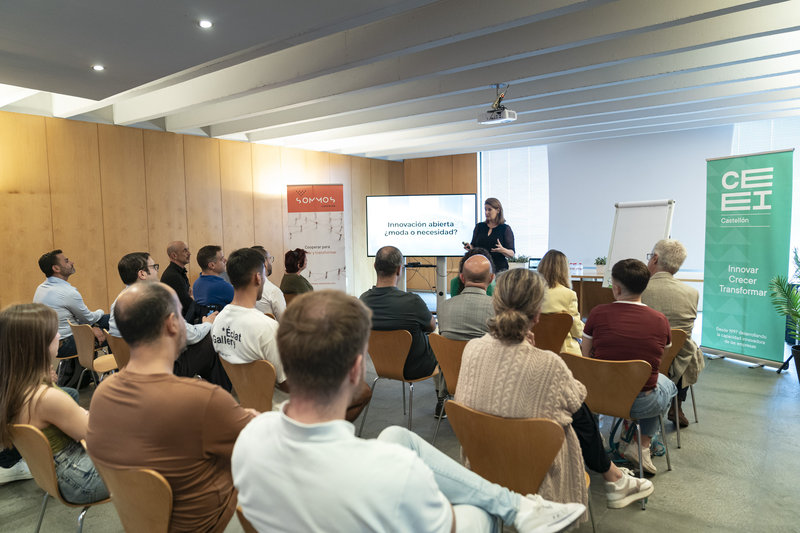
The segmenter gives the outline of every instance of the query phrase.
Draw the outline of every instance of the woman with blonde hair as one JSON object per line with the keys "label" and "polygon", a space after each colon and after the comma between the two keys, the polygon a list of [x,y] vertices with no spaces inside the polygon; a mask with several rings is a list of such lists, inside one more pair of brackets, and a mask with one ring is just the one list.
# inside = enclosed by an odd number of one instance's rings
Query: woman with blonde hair
{"label": "woman with blonde hair", "polygon": [[589,502],[584,476],[584,461],[589,468],[603,474],[609,508],[619,508],[651,494],[654,488],[650,481],[633,477],[631,470],[617,468],[607,457],[594,417],[584,403],[586,388],[574,378],[563,360],[556,354],[536,348],[531,327],[538,321],[546,283],[542,276],[526,269],[513,269],[498,278],[493,300],[495,315],[488,323],[490,332],[479,339],[471,340],[464,349],[455,400],[471,408],[497,416],[511,418],[549,418],[564,428],[565,442],[538,491],[541,497],[559,502]]}
{"label": "woman with blonde hair", "polygon": [[29,424],[40,429],[48,439],[54,456],[59,489],[65,500],[75,504],[86,504],[107,498],[109,493],[91,461],[79,441],[86,436],[88,425],[88,412],[82,408],[65,392],[53,384],[50,370],[57,353],[59,344],[58,321],[55,311],[41,304],[34,303],[11,306],[0,312],[0,444],[8,448],[12,445],[11,424]]}
{"label": "woman with blonde hair", "polygon": [[578,308],[577,295],[572,289],[568,263],[566,255],[557,250],[551,249],[543,257],[538,265],[537,270],[547,282],[547,286],[541,311],[543,313],[551,313],[566,312],[573,316],[573,325],[561,348],[561,352],[576,355],[582,355],[578,340],[583,336],[583,324]]}

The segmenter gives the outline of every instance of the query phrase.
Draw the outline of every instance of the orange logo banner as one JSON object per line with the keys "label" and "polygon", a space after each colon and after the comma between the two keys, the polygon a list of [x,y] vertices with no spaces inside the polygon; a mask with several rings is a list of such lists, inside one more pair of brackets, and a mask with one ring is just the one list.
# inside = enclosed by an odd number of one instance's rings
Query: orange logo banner
{"label": "orange logo banner", "polygon": [[306,212],[340,212],[344,211],[343,199],[343,185],[340,184],[336,185],[291,185],[287,186],[287,201],[289,213]]}

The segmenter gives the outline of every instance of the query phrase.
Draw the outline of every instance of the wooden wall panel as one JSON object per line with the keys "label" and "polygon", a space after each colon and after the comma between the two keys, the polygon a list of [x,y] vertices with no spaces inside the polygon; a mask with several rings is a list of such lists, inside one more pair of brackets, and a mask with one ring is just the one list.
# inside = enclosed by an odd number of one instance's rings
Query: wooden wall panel
{"label": "wooden wall panel", "polygon": [[369,195],[389,195],[389,161],[374,160],[370,160],[370,184]]}
{"label": "wooden wall panel", "polygon": [[[297,149],[287,148],[280,148],[281,162],[281,172],[284,184],[310,184],[314,181],[306,175],[306,158],[305,151]],[[285,197],[285,188],[282,195]]]}
{"label": "wooden wall panel", "polygon": [[401,195],[405,194],[404,171],[404,166],[403,162],[393,162],[388,162],[389,175],[388,180],[389,187],[388,194],[393,195]]}
{"label": "wooden wall panel", "polygon": [[428,158],[428,188],[427,192],[430,194],[447,194],[453,192],[453,160],[451,156],[438,157]]}
{"label": "wooden wall panel", "polygon": [[428,171],[427,158],[421,159],[413,159],[404,161],[404,194],[428,194]]}
{"label": "wooden wall panel", "polygon": [[305,161],[305,167],[303,174],[307,181],[304,183],[317,184],[322,184],[335,183],[331,178],[331,169],[330,154],[323,152],[304,151]]}
{"label": "wooden wall panel", "polygon": [[117,265],[120,258],[127,253],[138,251],[149,251],[147,215],[147,199],[145,178],[142,129],[124,128],[107,125],[98,125],[98,132],[101,190],[106,267],[109,299],[108,308],[124,286],[119,276]]}
{"label": "wooden wall panel", "polygon": [[0,207],[0,227],[2,231],[3,251],[8,262],[12,267],[0,269],[0,309],[12,304],[31,302],[36,286],[45,279],[36,263],[42,253],[53,249],[50,195],[45,134],[45,119],[41,117],[11,113],[0,113]]}
{"label": "wooden wall panel", "polygon": [[[184,135],[184,166],[185,170],[188,237],[188,243],[193,255],[193,264],[198,249],[206,245],[223,245],[219,144],[219,140]],[[199,275],[199,270],[196,276],[190,276],[190,281]]]}
{"label": "wooden wall panel", "polygon": [[[170,242],[178,240],[188,242],[186,203],[186,185],[184,169],[183,136],[177,134],[143,130],[143,144],[148,215],[147,220],[149,251],[156,263],[160,263],[162,272],[170,264],[166,250]],[[200,270],[192,260],[186,268],[196,274]]]}
{"label": "wooden wall panel", "polygon": [[222,140],[220,144],[220,154],[221,188],[223,235],[223,250],[226,255],[239,248],[252,246],[254,242],[254,219],[252,157],[251,144],[242,142]]}
{"label": "wooden wall panel", "polygon": [[371,163],[368,159],[353,157],[351,161],[352,174],[351,183],[351,205],[354,221],[363,220],[361,227],[355,222],[353,223],[352,238],[352,250],[355,257],[361,259],[354,262],[354,280],[353,295],[358,296],[373,286],[377,280],[373,268],[374,258],[367,257],[366,228],[366,202],[365,198],[370,192],[370,185]]}
{"label": "wooden wall panel", "polygon": [[269,279],[278,286],[285,271],[284,264],[284,232],[283,197],[286,193],[281,172],[281,150],[277,147],[255,144],[252,147],[252,157],[254,200],[254,242],[263,246],[274,256],[273,273]]}
{"label": "wooden wall panel", "polygon": [[99,308],[108,311],[109,293],[107,283],[102,206],[98,146],[98,129],[96,124],[66,120],[46,118],[46,133],[52,209],[54,247],[62,249],[67,257],[75,262],[76,274],[69,280],[81,293],[88,307],[92,310]]}
{"label": "wooden wall panel", "polygon": [[478,169],[477,154],[473,153],[471,154],[464,154],[452,156],[453,183],[452,188],[453,193],[478,193]]}

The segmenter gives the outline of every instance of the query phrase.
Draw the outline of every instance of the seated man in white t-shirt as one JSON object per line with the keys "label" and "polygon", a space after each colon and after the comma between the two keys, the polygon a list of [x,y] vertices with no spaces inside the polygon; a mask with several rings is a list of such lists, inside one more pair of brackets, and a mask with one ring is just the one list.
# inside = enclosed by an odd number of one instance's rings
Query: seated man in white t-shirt
{"label": "seated man in white t-shirt", "polygon": [[396,426],[385,429],[376,441],[355,438],[353,425],[344,420],[346,409],[365,378],[367,343],[371,327],[371,312],[360,300],[337,291],[316,291],[300,295],[285,311],[278,330],[279,353],[292,388],[291,398],[277,411],[262,414],[249,423],[237,439],[232,458],[232,471],[243,513],[258,531],[394,531],[411,532],[492,531],[494,515],[521,532],[556,532],[568,527],[586,510],[582,504],[557,504],[532,495],[524,496],[482,479],[408,430]]}
{"label": "seated man in white t-shirt", "polygon": [[265,313],[271,313],[279,321],[281,315],[286,307],[285,297],[280,288],[271,282],[268,278],[272,275],[274,258],[263,246],[257,245],[250,248],[258,251],[264,256],[265,260],[266,276],[263,290],[261,298],[256,302],[255,307],[259,310]]}
{"label": "seated man in white t-shirt", "polygon": [[278,323],[254,307],[256,303],[261,297],[266,277],[264,256],[258,251],[250,248],[242,248],[231,253],[227,262],[227,270],[234,289],[233,301],[222,309],[214,322],[211,333],[214,347],[218,354],[226,361],[233,364],[243,364],[258,360],[268,360],[276,369],[276,380],[279,387],[286,390],[285,384],[286,378],[278,352],[276,337]]}

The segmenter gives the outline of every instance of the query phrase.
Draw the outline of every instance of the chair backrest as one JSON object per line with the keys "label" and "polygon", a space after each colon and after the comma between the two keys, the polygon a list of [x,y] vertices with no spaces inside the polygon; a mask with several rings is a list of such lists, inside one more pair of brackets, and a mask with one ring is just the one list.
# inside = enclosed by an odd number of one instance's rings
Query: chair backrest
{"label": "chair backrest", "polygon": [[264,313],[264,314],[269,317],[277,321],[277,320],[274,314],[267,312]]}
{"label": "chair backrest", "polygon": [[516,419],[499,417],[477,411],[455,401],[447,401],[446,408],[448,418],[473,471],[488,480],[522,494],[537,493],[540,485],[550,468],[564,441],[564,430],[556,421],[540,418],[528,418]]}
{"label": "chair backrest", "polygon": [[232,364],[220,357],[220,361],[236,392],[241,406],[254,409],[260,412],[267,412],[272,410],[272,402],[276,378],[276,369],[269,361],[260,360],[242,364]]}
{"label": "chair backrest", "polygon": [[403,368],[411,346],[412,340],[411,334],[405,330],[396,330],[384,331],[372,330],[369,339],[368,351],[376,370],[377,375],[384,378],[399,380],[404,380]]}
{"label": "chair backrest", "polygon": [[540,314],[539,320],[533,329],[535,345],[539,349],[551,351],[555,353],[559,353],[565,340],[571,329],[573,324],[573,318],[570,314],[563,312],[553,313]]}
{"label": "chair backrest", "polygon": [[674,328],[671,331],[671,346],[665,349],[664,353],[662,356],[659,371],[662,374],[669,376],[669,371],[673,361],[687,340],[687,335],[685,331]]}
{"label": "chair backrest", "polygon": [[585,385],[587,389],[587,396],[585,402],[592,412],[596,414],[604,414],[622,418],[630,418],[630,410],[633,403],[647,381],[652,372],[651,364],[641,360],[625,361],[608,361],[562,353],[560,355],[567,365],[576,379]]}
{"label": "chair backrest", "polygon": [[243,530],[246,533],[258,533],[257,531],[247,519],[244,515],[241,506],[237,506],[236,513]]}
{"label": "chair backrest", "polygon": [[69,323],[75,342],[80,364],[85,368],[92,370],[94,369],[93,360],[94,362],[94,355],[95,337],[91,327],[87,324],[82,324],[78,325]]}
{"label": "chair backrest", "polygon": [[130,348],[126,341],[120,337],[113,336],[107,331],[105,331],[106,339],[116,362],[119,370],[123,369],[128,364],[130,357]]}
{"label": "chair backrest", "polygon": [[429,336],[429,341],[446,381],[449,394],[454,395],[457,385],[460,370],[463,351],[468,341],[452,340],[432,332]]}
{"label": "chair backrest", "polygon": [[293,293],[284,293],[284,297],[286,305],[288,306],[299,294]]}
{"label": "chair backrest", "polygon": [[171,487],[165,478],[155,470],[147,469],[120,469],[104,466],[95,461],[95,466],[109,490],[113,502],[126,533],[168,533],[172,509],[173,497]]}
{"label": "chair backrest", "polygon": [[580,311],[582,318],[588,317],[592,309],[598,305],[614,302],[612,289],[608,287],[603,287],[602,282],[586,281],[581,281],[581,298]]}
{"label": "chair backrest", "polygon": [[51,496],[64,503],[71,505],[62,498],[59,490],[52,450],[46,436],[40,429],[28,424],[11,424],[11,434],[14,445],[25,460],[32,475],[37,485]]}

